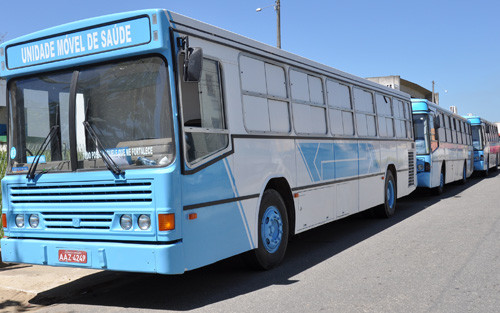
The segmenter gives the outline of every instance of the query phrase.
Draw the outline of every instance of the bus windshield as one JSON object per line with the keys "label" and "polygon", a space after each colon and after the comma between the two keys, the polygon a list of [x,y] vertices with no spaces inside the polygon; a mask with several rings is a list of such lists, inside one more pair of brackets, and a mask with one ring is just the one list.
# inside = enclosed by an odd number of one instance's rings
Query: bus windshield
{"label": "bus windshield", "polygon": [[477,126],[472,126],[472,133],[473,149],[477,151],[483,150],[483,141],[481,133],[481,126],[479,125],[475,125]]}
{"label": "bus windshield", "polygon": [[[168,75],[164,61],[159,56],[89,67],[77,72],[70,71],[14,80],[9,84],[10,106],[10,154],[11,158],[10,173],[26,173],[51,129],[57,126],[57,131],[44,150],[39,153],[40,157],[37,171],[68,171],[72,169],[105,169],[110,165],[103,161],[99,149],[104,150],[119,168],[135,168],[143,166],[163,166],[173,162],[173,144]],[[71,166],[71,154],[76,154],[77,165]],[[72,96],[74,101],[74,116],[70,117],[70,110]],[[71,150],[71,140],[76,149]],[[94,136],[88,133],[94,131]]]}
{"label": "bus windshield", "polygon": [[430,145],[429,134],[428,119],[427,115],[423,114],[415,114],[413,117],[414,130],[415,136],[416,149],[416,153],[420,155],[425,154],[430,154]]}

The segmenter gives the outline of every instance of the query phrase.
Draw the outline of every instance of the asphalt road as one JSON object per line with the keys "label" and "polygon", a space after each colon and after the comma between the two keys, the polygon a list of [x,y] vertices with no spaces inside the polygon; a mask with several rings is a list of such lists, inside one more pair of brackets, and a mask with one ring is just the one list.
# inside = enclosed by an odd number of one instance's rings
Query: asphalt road
{"label": "asphalt road", "polygon": [[361,214],[337,221],[297,236],[290,244],[283,265],[271,271],[258,272],[247,269],[241,260],[236,257],[178,276],[167,276],[114,272],[95,272],[87,276],[39,293],[29,301],[36,312],[134,312],[141,311],[262,312],[500,312],[500,174],[494,171],[488,179],[472,178],[464,186],[453,184],[446,186],[444,195],[436,197],[420,191],[398,201],[398,210],[392,219],[377,219]]}

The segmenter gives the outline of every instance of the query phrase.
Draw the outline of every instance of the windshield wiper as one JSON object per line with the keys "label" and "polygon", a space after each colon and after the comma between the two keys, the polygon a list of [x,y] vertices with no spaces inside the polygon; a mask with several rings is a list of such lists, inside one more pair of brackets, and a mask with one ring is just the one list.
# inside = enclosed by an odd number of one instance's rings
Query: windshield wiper
{"label": "windshield wiper", "polygon": [[119,167],[105,150],[105,149],[91,125],[86,121],[83,122],[85,128],[92,139],[96,144],[97,149],[101,156],[103,160],[106,164],[108,169],[114,173],[114,174],[119,175],[123,172],[122,171]]}
{"label": "windshield wiper", "polygon": [[41,157],[41,152],[45,150],[53,137],[56,133],[58,128],[59,128],[59,125],[53,125],[50,129],[49,133],[45,138],[42,144],[39,149],[35,155],[35,157],[30,167],[27,175],[26,178],[30,179],[34,179],[36,169]]}

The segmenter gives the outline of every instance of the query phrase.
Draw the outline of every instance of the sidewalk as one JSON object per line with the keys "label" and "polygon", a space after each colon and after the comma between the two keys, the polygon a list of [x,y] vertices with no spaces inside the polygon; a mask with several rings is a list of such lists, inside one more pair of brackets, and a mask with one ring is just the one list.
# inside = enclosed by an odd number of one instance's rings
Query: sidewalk
{"label": "sidewalk", "polygon": [[33,298],[38,294],[54,288],[74,281],[86,276],[96,273],[101,271],[79,268],[71,268],[43,266],[24,264],[8,264],[0,262],[0,312],[16,312],[38,307],[38,305],[30,304],[29,300]]}

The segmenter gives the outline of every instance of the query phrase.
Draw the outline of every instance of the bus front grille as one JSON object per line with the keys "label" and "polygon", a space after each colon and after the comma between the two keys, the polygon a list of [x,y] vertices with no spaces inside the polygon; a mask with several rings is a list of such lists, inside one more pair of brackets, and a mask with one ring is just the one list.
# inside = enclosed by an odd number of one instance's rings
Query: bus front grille
{"label": "bus front grille", "polygon": [[110,229],[114,213],[115,212],[67,212],[61,211],[59,212],[42,212],[41,215],[45,227],[49,229],[103,229],[105,230]]}
{"label": "bus front grille", "polygon": [[72,204],[77,205],[107,203],[151,203],[153,199],[151,182],[133,182],[129,183],[90,184],[47,185],[31,186],[12,186],[10,189],[10,203],[14,206],[22,206],[26,204]]}

